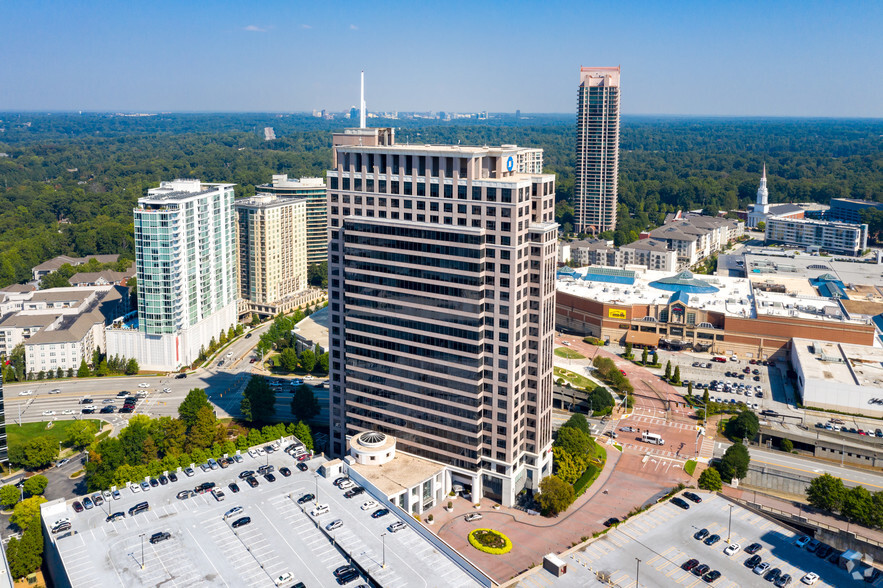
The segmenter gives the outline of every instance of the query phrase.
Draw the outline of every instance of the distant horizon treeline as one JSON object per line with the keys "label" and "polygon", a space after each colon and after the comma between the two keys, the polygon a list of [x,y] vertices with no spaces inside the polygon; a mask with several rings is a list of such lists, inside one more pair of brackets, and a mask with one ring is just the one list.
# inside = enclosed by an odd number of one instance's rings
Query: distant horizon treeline
{"label": "distant horizon treeline", "polygon": [[[210,182],[235,182],[237,197],[254,194],[256,186],[270,181],[273,174],[286,173],[292,177],[323,176],[331,161],[331,132],[351,126],[347,119],[328,121],[301,114],[165,114],[147,117],[122,117],[103,114],[74,114],[0,113],[0,175],[0,287],[30,279],[30,268],[57,255],[127,254],[134,258],[132,210],[138,198],[162,180],[191,176]],[[767,165],[771,202],[828,202],[833,196],[883,200],[883,120],[841,119],[795,119],[627,116],[622,119],[617,242],[630,242],[641,231],[660,225],[666,213],[681,209],[703,208],[711,211],[741,208],[754,201],[762,166]],[[513,144],[544,148],[545,172],[557,174],[556,218],[564,230],[571,229],[575,154],[575,115],[523,115],[520,120],[512,116],[482,120],[437,121],[426,119],[391,120],[370,119],[371,125],[395,125],[398,143]],[[278,139],[264,142],[262,127],[273,126]]]}

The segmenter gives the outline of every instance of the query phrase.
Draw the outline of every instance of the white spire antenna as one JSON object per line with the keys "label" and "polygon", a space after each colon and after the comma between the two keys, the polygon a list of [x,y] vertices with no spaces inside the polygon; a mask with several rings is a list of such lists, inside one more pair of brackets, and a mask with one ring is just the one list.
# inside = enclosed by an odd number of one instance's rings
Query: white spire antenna
{"label": "white spire antenna", "polygon": [[364,129],[366,126],[366,111],[365,92],[364,69],[361,72],[361,85],[360,108],[360,128]]}

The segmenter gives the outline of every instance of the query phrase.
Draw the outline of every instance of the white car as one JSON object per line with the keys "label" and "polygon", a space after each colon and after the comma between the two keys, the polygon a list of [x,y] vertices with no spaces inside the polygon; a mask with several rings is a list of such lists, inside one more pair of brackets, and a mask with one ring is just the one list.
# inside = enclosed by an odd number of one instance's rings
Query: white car
{"label": "white car", "polygon": [[480,520],[484,517],[479,513],[473,513],[475,512],[467,514],[464,518],[466,522],[470,522],[478,520]]}
{"label": "white car", "polygon": [[739,543],[732,543],[725,548],[723,552],[725,555],[730,556],[736,553],[742,549]]}
{"label": "white car", "polygon": [[339,488],[342,490],[348,490],[354,487],[356,485],[350,480],[345,480],[339,484]]}
{"label": "white car", "polygon": [[110,491],[108,490],[106,490],[102,492],[103,498],[104,496],[105,501],[109,501],[112,499],[112,495]]}
{"label": "white car", "polygon": [[248,455],[253,458],[255,458],[259,455],[258,454],[256,449],[249,449],[248,451]]}
{"label": "white car", "polygon": [[141,382],[143,383],[139,383],[138,386],[140,388],[149,388],[150,386],[150,384]]}
{"label": "white car", "polygon": [[67,410],[63,410],[62,413],[64,415],[71,415],[76,414],[76,411],[71,409],[65,409]]}
{"label": "white car", "polygon": [[379,507],[379,504],[374,500],[368,500],[361,505],[361,510],[366,511],[364,510],[374,509]]}
{"label": "white car", "polygon": [[42,415],[45,416],[53,416],[56,414],[55,411],[51,410],[45,410],[47,411],[43,411]]}
{"label": "white car", "polygon": [[33,390],[24,390],[26,391],[19,392],[19,396],[28,396],[33,394]]}
{"label": "white car", "polygon": [[812,585],[816,583],[819,579],[819,575],[815,573],[811,572],[805,575],[801,578],[801,582],[808,585]]}
{"label": "white car", "polygon": [[258,456],[262,457],[266,455],[266,453],[264,449],[262,448],[256,448],[255,450]]}
{"label": "white car", "polygon": [[306,380],[313,380],[314,378],[313,376],[308,374],[309,375],[305,375],[304,378]]}
{"label": "white car", "polygon": [[285,572],[279,576],[274,579],[275,586],[279,586],[288,582],[292,580],[293,576],[291,572]]}
{"label": "white car", "polygon": [[59,460],[55,465],[55,467],[61,467],[70,462],[70,458],[66,458]]}
{"label": "white car", "polygon": [[330,512],[329,506],[326,504],[321,504],[311,511],[311,516],[316,517],[326,514]]}
{"label": "white car", "polygon": [[226,357],[231,358],[229,357],[233,357],[233,353],[232,351],[227,353]]}
{"label": "white car", "polygon": [[224,520],[225,519],[243,512],[244,508],[240,506],[236,506],[227,511],[223,516]]}
{"label": "white car", "polygon": [[141,492],[141,488],[139,484],[132,484],[130,486],[132,493],[137,493]]}
{"label": "white car", "polygon": [[164,388],[163,391],[163,393],[171,393],[171,389],[169,388]]}

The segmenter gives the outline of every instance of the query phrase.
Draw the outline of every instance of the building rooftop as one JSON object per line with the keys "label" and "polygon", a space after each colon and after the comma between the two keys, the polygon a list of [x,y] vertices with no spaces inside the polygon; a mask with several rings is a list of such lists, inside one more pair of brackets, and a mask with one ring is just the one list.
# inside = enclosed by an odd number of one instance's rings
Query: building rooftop
{"label": "building rooftop", "polygon": [[792,342],[799,359],[803,372],[807,379],[817,379],[846,384],[883,388],[883,348],[868,346],[793,338]]}
{"label": "building rooftop", "polygon": [[306,196],[302,197],[280,197],[274,194],[263,193],[259,193],[252,197],[235,200],[234,205],[237,208],[247,208],[264,209],[288,206],[292,206],[299,202],[306,202]]}
{"label": "building rooftop", "polygon": [[57,315],[52,313],[30,314],[15,313],[8,316],[0,323],[0,329],[5,328],[20,327],[38,327],[43,328],[55,321]]}
{"label": "building rooftop", "polygon": [[[589,275],[597,279],[584,280],[567,277],[560,277],[557,282],[558,291],[611,304],[667,304],[673,292],[652,287],[650,283],[673,277],[671,273],[652,270],[636,271],[590,266],[575,270],[578,276]],[[701,276],[701,281],[715,288],[717,292],[689,292],[689,306],[725,313],[733,316],[754,317],[750,284],[747,279],[716,276]],[[633,284],[620,284],[597,280],[599,268],[621,272],[628,271],[633,277]]]}
{"label": "building rooftop", "polygon": [[65,264],[69,264],[74,266],[82,264],[93,258],[102,263],[109,263],[118,261],[120,255],[116,254],[103,254],[83,257],[80,258],[65,256],[59,256],[35,266],[31,271],[55,271]]}
{"label": "building rooftop", "polygon": [[329,324],[330,318],[327,306],[313,313],[298,323],[294,329],[296,336],[300,340],[318,345],[326,352],[329,348]]}
{"label": "building rooftop", "polygon": [[393,496],[409,489],[443,471],[444,466],[418,457],[397,451],[394,458],[388,463],[381,465],[368,465],[356,463],[351,463],[348,467],[354,469],[379,490],[389,496]]}
{"label": "building rooftop", "polygon": [[749,248],[743,256],[745,269],[748,276],[763,274],[774,274],[776,279],[786,277],[816,278],[827,273],[834,274],[847,288],[847,292],[853,285],[865,285],[874,286],[883,283],[883,265],[860,261],[847,261],[831,256],[822,256],[796,252],[794,248],[785,249],[771,248]]}
{"label": "building rooftop", "polygon": [[[74,588],[92,588],[98,586],[273,586],[273,579],[288,571],[294,576],[286,587],[300,581],[311,587],[337,587],[332,571],[348,562],[341,550],[371,574],[378,586],[478,586],[470,576],[413,528],[419,523],[405,516],[406,529],[380,537],[397,518],[394,514],[376,519],[359,505],[373,497],[366,493],[359,499],[346,499],[330,480],[314,474],[324,458],[309,460],[309,472],[298,472],[291,457],[280,451],[256,459],[244,454],[244,463],[203,473],[198,467],[193,478],[178,472],[178,481],[137,493],[122,487],[121,498],[81,513],[73,513],[71,502],[61,499],[42,504],[41,509],[45,525],[66,517],[71,520],[72,530],[55,536],[46,529],[47,550],[57,549],[62,570],[50,569]],[[237,478],[242,470],[255,470],[268,461],[278,469],[285,465],[293,471],[289,478],[277,473],[275,483],[258,476],[259,485],[253,489]],[[209,480],[225,491],[225,501],[218,501],[209,493],[178,500],[175,494]],[[309,514],[315,503],[297,504],[297,499],[307,493],[318,493],[319,501],[329,505],[330,512],[314,520]],[[170,532],[170,539],[154,545],[146,541],[154,532]],[[141,501],[149,502],[149,511],[132,516],[126,511]],[[251,523],[234,531],[230,524],[240,516],[250,516]],[[126,512],[124,519],[111,523],[105,520],[110,512]],[[344,525],[335,531],[325,531],[325,526],[339,517]],[[242,513],[225,519],[223,514],[237,505],[243,508]],[[236,480],[241,490],[234,494],[227,485]],[[381,567],[384,548],[386,568]],[[374,497],[380,503],[385,497]]]}
{"label": "building rooftop", "polygon": [[170,200],[184,200],[208,193],[220,188],[227,188],[235,186],[235,184],[229,183],[204,183],[197,179],[178,179],[171,181],[162,181],[159,187],[149,189],[147,196],[138,199],[139,204],[143,203],[158,202]]}

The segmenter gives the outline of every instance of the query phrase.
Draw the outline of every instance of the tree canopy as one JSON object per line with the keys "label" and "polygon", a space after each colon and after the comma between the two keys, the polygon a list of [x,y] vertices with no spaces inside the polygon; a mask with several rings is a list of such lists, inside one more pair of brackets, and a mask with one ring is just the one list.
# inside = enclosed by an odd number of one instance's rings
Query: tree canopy
{"label": "tree canopy", "polygon": [[721,479],[728,482],[734,479],[742,479],[747,475],[748,467],[750,463],[750,458],[748,450],[740,441],[727,448],[720,462],[719,471]]}
{"label": "tree canopy", "polygon": [[555,475],[547,477],[540,481],[539,486],[540,492],[535,498],[540,505],[544,516],[556,516],[561,512],[565,511],[575,499],[574,487]]}

